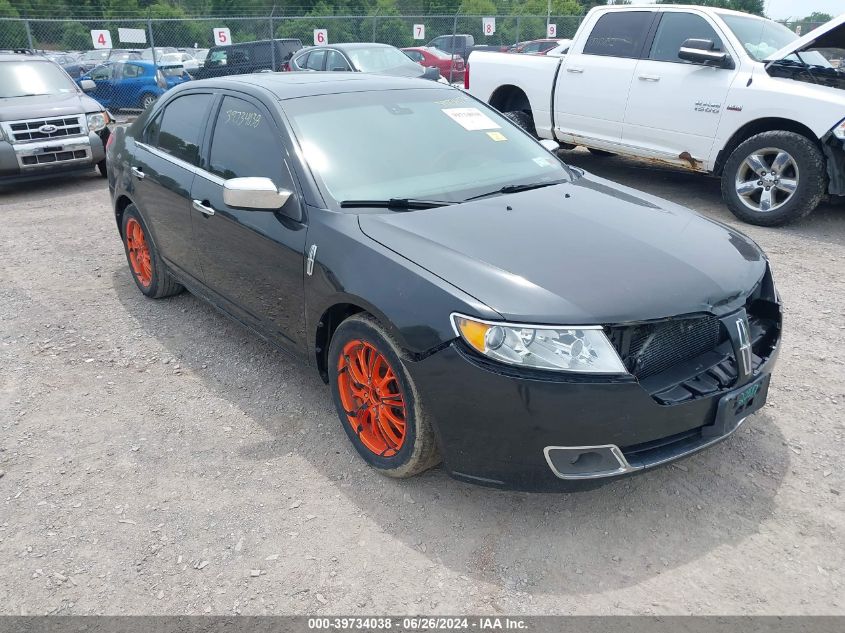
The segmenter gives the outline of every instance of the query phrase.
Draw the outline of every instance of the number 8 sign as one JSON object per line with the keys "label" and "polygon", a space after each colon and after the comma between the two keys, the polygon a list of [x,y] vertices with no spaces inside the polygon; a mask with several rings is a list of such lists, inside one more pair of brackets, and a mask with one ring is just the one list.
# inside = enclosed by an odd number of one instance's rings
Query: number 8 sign
{"label": "number 8 sign", "polygon": [[220,46],[227,46],[231,44],[231,36],[229,28],[214,28],[213,31],[214,37],[214,41],[215,45]]}
{"label": "number 8 sign", "polygon": [[483,32],[485,36],[493,35],[496,31],[496,21],[495,17],[484,17],[482,21],[483,23]]}

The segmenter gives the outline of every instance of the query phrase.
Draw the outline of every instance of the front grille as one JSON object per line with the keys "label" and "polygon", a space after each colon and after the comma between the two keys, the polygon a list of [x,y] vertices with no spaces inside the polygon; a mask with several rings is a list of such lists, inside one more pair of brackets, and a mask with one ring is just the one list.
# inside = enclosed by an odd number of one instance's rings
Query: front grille
{"label": "front grille", "polygon": [[696,357],[715,348],[722,340],[724,336],[719,319],[711,314],[703,316],[616,328],[611,331],[611,337],[628,371],[640,379],[658,374],[678,364]]}
{"label": "front grille", "polygon": [[49,152],[21,157],[21,161],[24,166],[32,166],[60,162],[87,159],[88,155],[87,150],[76,150],[72,151]]}
{"label": "front grille", "polygon": [[[82,117],[78,116],[63,117],[12,122],[7,124],[12,137],[13,142],[18,143],[56,139],[72,136],[77,136],[85,133],[85,126]],[[52,126],[56,128],[55,132],[47,133],[40,131],[40,128],[44,126]]]}

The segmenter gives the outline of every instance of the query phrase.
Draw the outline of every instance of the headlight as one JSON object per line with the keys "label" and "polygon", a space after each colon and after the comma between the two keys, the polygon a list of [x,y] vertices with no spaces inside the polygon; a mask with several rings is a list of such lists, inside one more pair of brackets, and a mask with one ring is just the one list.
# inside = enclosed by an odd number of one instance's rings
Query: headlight
{"label": "headlight", "polygon": [[452,320],[455,331],[465,342],[478,352],[489,358],[506,364],[544,370],[586,373],[623,374],[627,372],[617,353],[600,326],[568,326],[564,327],[523,325],[483,321],[453,313]]}
{"label": "headlight", "polygon": [[106,127],[109,122],[109,118],[106,112],[98,112],[98,113],[87,114],[87,123],[89,131],[96,132]]}
{"label": "headlight", "polygon": [[845,118],[838,125],[834,127],[833,132],[834,136],[841,140],[845,141]]}

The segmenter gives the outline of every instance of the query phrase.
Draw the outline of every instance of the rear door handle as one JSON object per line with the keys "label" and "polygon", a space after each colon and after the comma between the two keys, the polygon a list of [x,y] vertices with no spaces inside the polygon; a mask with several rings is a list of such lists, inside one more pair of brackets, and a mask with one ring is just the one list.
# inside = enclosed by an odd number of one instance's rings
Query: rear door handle
{"label": "rear door handle", "polygon": [[132,168],[131,166],[131,172],[138,180],[142,180],[145,178],[145,174],[138,168],[133,166]]}
{"label": "rear door handle", "polygon": [[585,71],[584,70],[583,68],[573,67],[567,67],[567,72],[572,73],[581,74]]}
{"label": "rear door handle", "polygon": [[194,209],[209,217],[215,215],[215,210],[211,207],[204,204],[199,200],[194,199],[192,202],[192,205]]}
{"label": "rear door handle", "polygon": [[641,75],[640,74],[639,79],[643,81],[656,82],[660,81],[660,76],[652,75]]}

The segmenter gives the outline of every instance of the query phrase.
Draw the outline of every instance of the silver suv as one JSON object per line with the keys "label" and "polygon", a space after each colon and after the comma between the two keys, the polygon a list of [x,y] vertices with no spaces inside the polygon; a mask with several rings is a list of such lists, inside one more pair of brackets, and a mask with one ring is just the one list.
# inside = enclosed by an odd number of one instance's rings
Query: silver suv
{"label": "silver suv", "polygon": [[47,59],[31,55],[11,54],[0,54],[0,185],[49,177],[61,173],[89,170],[96,166],[102,175],[106,175],[105,146],[109,136],[111,118],[102,106],[83,92],[62,68]]}

